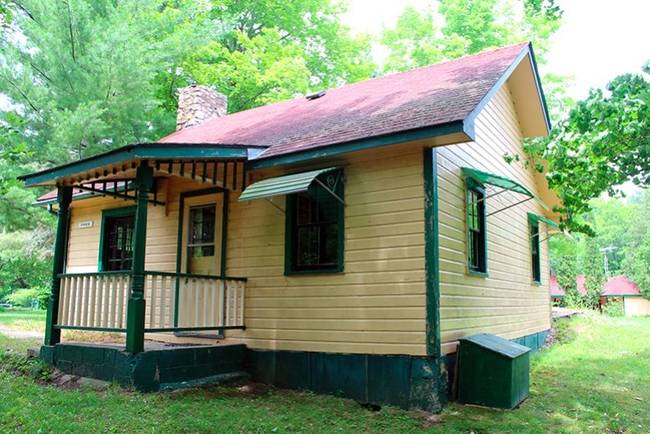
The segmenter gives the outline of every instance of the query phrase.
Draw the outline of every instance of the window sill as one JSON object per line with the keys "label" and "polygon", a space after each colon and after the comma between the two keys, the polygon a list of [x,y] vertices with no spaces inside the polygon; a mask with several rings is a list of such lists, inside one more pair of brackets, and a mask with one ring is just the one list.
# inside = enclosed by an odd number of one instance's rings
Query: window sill
{"label": "window sill", "polygon": [[307,270],[285,270],[284,275],[287,276],[308,275],[321,274],[339,274],[344,272],[343,268],[337,268],[335,269],[329,269]]}
{"label": "window sill", "polygon": [[542,286],[542,282],[541,281],[533,280],[532,283],[535,286]]}
{"label": "window sill", "polygon": [[476,277],[487,278],[489,277],[489,272],[486,271],[486,272],[477,271],[468,269],[467,272],[468,275]]}

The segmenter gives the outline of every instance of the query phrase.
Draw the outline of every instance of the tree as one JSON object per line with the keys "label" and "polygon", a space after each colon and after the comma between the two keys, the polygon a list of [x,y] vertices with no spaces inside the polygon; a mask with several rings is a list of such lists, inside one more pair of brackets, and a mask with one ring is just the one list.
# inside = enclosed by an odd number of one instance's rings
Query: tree
{"label": "tree", "polygon": [[587,306],[593,309],[597,307],[600,295],[606,280],[603,264],[603,259],[596,239],[588,237],[585,240],[585,247],[580,268],[585,276],[585,286],[587,293],[584,298]]}
{"label": "tree", "polygon": [[634,219],[634,224],[626,226],[630,235],[630,241],[623,249],[622,269],[624,274],[639,286],[642,293],[646,298],[650,299],[650,190],[645,190],[638,197],[639,201],[633,201],[636,206],[636,211]]}
{"label": "tree", "polygon": [[191,2],[172,2],[161,0],[128,0],[117,2],[110,0],[67,0],[60,2],[45,0],[24,0],[13,16],[13,37],[5,37],[1,43],[0,64],[0,87],[17,107],[24,121],[19,135],[41,163],[54,164],[93,154],[126,144],[154,140],[173,129],[174,113],[162,107],[156,91],[159,76],[173,74],[180,61],[210,36],[208,31],[198,31],[206,12]]}
{"label": "tree", "polygon": [[438,15],[431,10],[419,11],[412,7],[405,8],[394,28],[384,30],[381,41],[388,48],[389,54],[385,66],[386,71],[400,71],[441,61],[479,52],[486,49],[529,40],[533,41],[539,60],[543,60],[543,55],[547,50],[550,36],[560,27],[562,12],[553,0],[439,0]]}
{"label": "tree", "polygon": [[184,83],[195,82],[214,86],[229,97],[229,111],[234,112],[286,99],[311,90],[320,90],[368,78],[375,71],[375,65],[371,60],[369,38],[364,36],[352,37],[348,28],[341,23],[341,15],[345,10],[342,3],[328,0],[298,0],[289,2],[278,0],[225,0],[213,5],[209,14],[218,37],[213,41],[200,49],[182,66]]}
{"label": "tree", "polygon": [[577,103],[566,118],[556,125],[548,139],[533,141],[526,147],[526,151],[534,161],[544,160],[548,162],[547,178],[550,187],[558,193],[564,204],[557,210],[564,215],[562,226],[569,230],[594,234],[592,226],[580,221],[580,216],[591,209],[590,201],[604,193],[614,196],[620,195],[620,185],[630,181],[641,187],[650,187],[650,83],[646,76],[650,71],[650,65],[645,65],[643,74],[627,74],[617,77],[608,84],[606,93],[599,89],[592,90],[586,99]]}
{"label": "tree", "polygon": [[33,206],[36,196],[32,190],[25,189],[22,184],[16,177],[24,172],[24,167],[29,167],[33,158],[33,153],[28,151],[27,146],[20,138],[18,132],[24,122],[22,118],[11,112],[0,115],[0,166],[0,231],[11,231],[31,228],[37,225],[50,225],[53,219],[42,209]]}

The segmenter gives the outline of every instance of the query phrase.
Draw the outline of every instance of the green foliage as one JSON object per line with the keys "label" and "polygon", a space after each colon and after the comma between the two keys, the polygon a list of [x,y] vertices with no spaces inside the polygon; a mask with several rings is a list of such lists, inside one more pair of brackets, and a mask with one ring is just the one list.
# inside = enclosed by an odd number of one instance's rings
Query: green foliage
{"label": "green foliage", "polygon": [[40,227],[31,231],[24,231],[4,234],[0,234],[0,300],[7,298],[10,294],[20,289],[41,288],[48,288],[50,284],[52,266],[51,261],[51,250],[53,235],[49,227]]}
{"label": "green foliage", "polygon": [[370,57],[370,44],[367,36],[352,37],[348,28],[341,23],[341,16],[345,9],[342,3],[328,0],[300,0],[289,2],[278,0],[224,0],[214,3],[209,12],[212,25],[218,34],[214,40],[198,49],[182,66],[183,73],[179,80],[184,83],[195,82],[214,86],[229,97],[229,111],[234,112],[286,99],[313,90],[323,89],[369,78],[376,68]]}
{"label": "green foliage", "polygon": [[6,301],[10,303],[14,306],[31,307],[36,300],[40,308],[45,308],[47,305],[47,301],[49,297],[50,291],[47,287],[36,287],[34,288],[26,288],[20,289],[10,294],[6,297]]}
{"label": "green foliage", "polygon": [[571,237],[552,237],[549,242],[551,269],[557,275],[559,284],[567,291],[566,304],[572,306],[593,307],[595,303],[593,295],[586,302],[575,290],[575,276],[579,274],[587,274],[587,270],[591,270],[593,284],[587,285],[593,287],[606,278],[604,274],[604,260],[606,255],[610,276],[625,275],[638,285],[645,296],[650,298],[650,190],[642,190],[639,194],[627,200],[615,198],[592,200],[590,204],[591,211],[579,220],[579,224],[587,224],[594,230],[594,235],[590,237],[582,234],[575,234]]}
{"label": "green foliage", "polygon": [[390,52],[384,68],[388,71],[401,71],[441,61],[479,52],[488,49],[529,40],[534,44],[539,60],[543,61],[551,35],[560,27],[562,12],[553,0],[440,0],[437,14],[432,10],[419,11],[412,7],[406,7],[398,19],[394,28],[384,30],[381,41]]}
{"label": "green foliage", "polygon": [[555,126],[549,139],[532,142],[525,151],[534,159],[548,161],[548,185],[559,194],[564,205],[557,210],[565,215],[561,226],[573,231],[593,234],[593,227],[581,221],[579,217],[590,210],[590,201],[604,193],[615,196],[620,194],[620,185],[630,181],[641,187],[650,187],[650,82],[647,78],[650,65],[645,65],[643,74],[627,74],[617,77],[608,84],[606,93],[598,89],[591,91],[587,99],[577,103],[566,118]]}
{"label": "green foliage", "polygon": [[588,293],[584,296],[584,300],[587,306],[594,309],[598,306],[598,302],[603,286],[607,279],[605,275],[603,264],[603,258],[599,248],[598,241],[589,237],[584,240],[585,249],[583,254],[580,268],[585,277],[585,287]]}
{"label": "green foliage", "polygon": [[610,300],[603,306],[602,313],[605,315],[612,317],[624,317],[624,306],[623,302],[619,300],[619,301]]}
{"label": "green foliage", "polygon": [[21,11],[14,16],[16,32],[23,37],[6,37],[2,44],[0,75],[0,86],[18,108],[24,123],[18,127],[20,136],[40,163],[58,163],[104,151],[124,144],[151,141],[174,128],[174,113],[161,109],[161,103],[156,97],[157,78],[162,74],[174,73],[177,63],[210,33],[198,31],[202,22],[200,9],[191,2],[171,2],[160,0],[130,0],[118,2],[110,0],[69,0],[62,3],[45,0],[26,0],[21,3]]}
{"label": "green foliage", "polygon": [[310,73],[305,61],[305,54],[300,44],[293,42],[285,42],[280,32],[275,29],[263,29],[260,34],[252,37],[240,32],[236,34],[236,41],[241,50],[229,51],[226,46],[218,42],[213,42],[197,50],[184,65],[184,69],[188,71],[197,82],[211,84],[229,97],[229,110],[234,112],[291,98],[298,93],[305,93],[309,88]]}
{"label": "green foliage", "polygon": [[52,369],[42,361],[11,351],[0,350],[0,370],[11,374],[25,376],[41,382],[49,382],[52,377]]}
{"label": "green foliage", "polygon": [[0,113],[0,171],[0,229],[8,231],[31,228],[38,224],[45,225],[51,224],[52,219],[44,210],[33,207],[32,204],[36,198],[35,192],[24,189],[22,183],[15,178],[26,172],[25,167],[30,165],[34,158],[33,152],[28,151],[27,146],[18,133],[19,129],[23,128],[24,120],[12,112]]}
{"label": "green foliage", "polygon": [[623,264],[623,269],[628,277],[639,286],[642,293],[646,298],[650,299],[650,227],[648,229],[638,245],[632,245],[627,247],[625,251],[626,255]]}

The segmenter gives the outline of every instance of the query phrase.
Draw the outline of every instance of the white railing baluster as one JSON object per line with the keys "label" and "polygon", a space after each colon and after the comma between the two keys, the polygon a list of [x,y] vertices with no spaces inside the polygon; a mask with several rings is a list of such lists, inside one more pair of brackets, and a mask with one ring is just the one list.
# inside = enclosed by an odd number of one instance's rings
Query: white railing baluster
{"label": "white railing baluster", "polygon": [[239,281],[241,282],[238,282],[238,292],[241,298],[239,305],[240,307],[240,311],[239,322],[236,324],[242,326],[244,325],[244,315],[245,293],[245,287],[244,282]]}
{"label": "white railing baluster", "polygon": [[116,276],[116,291],[117,314],[115,319],[114,328],[122,328],[123,314],[124,286],[125,288],[124,281],[125,280],[123,276]]}
{"label": "white railing baluster", "polygon": [[149,327],[151,328],[155,327],[155,314],[157,297],[156,290],[156,276],[150,275],[152,276],[145,276],[145,282],[150,284],[149,305]]}
{"label": "white railing baluster", "polygon": [[160,328],[165,328],[166,326],[165,316],[166,310],[167,285],[167,280],[166,276],[160,276],[160,286],[161,290],[160,303],[160,308],[159,312],[158,323]]}
{"label": "white railing baluster", "polygon": [[99,276],[90,275],[91,283],[89,286],[89,294],[90,294],[88,306],[88,321],[87,326],[91,327],[95,327],[96,297],[96,287]]}
{"label": "white railing baluster", "polygon": [[[182,328],[198,328],[243,327],[245,307],[245,282],[241,280],[203,276],[155,272],[145,275],[145,297],[147,309],[145,317],[147,329],[164,329],[173,330],[177,295],[179,298],[178,311],[179,319],[178,326]],[[59,313],[57,325],[66,327],[125,329],[128,301],[130,295],[131,275],[126,273],[95,273],[62,275],[60,280]],[[179,293],[175,294],[177,280],[179,284]]]}

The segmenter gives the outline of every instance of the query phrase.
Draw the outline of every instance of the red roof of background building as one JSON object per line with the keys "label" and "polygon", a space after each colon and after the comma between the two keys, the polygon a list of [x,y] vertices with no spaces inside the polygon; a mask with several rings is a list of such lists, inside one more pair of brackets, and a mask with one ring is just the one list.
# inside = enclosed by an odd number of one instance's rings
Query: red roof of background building
{"label": "red roof of background building", "polygon": [[551,274],[549,282],[550,292],[551,296],[554,297],[562,297],[566,295],[565,290],[561,287],[560,287],[557,279],[557,275]]}
{"label": "red roof of background building", "polygon": [[586,279],[585,275],[576,275],[576,287],[578,292],[583,296],[587,294],[586,283]]}
{"label": "red roof of background building", "polygon": [[415,129],[442,125],[451,122],[464,120],[486,95],[527,46],[527,44],[518,44],[397,74],[393,74],[329,90],[320,98],[309,100],[303,97],[252,109],[209,120],[200,125],[184,129],[163,138],[159,142],[193,144],[224,144],[268,147],[258,159],[318,148],[325,146]]}
{"label": "red roof of background building", "polygon": [[613,296],[636,295],[641,295],[640,288],[633,282],[625,276],[620,275],[609,278],[605,284],[601,293],[602,296]]}

